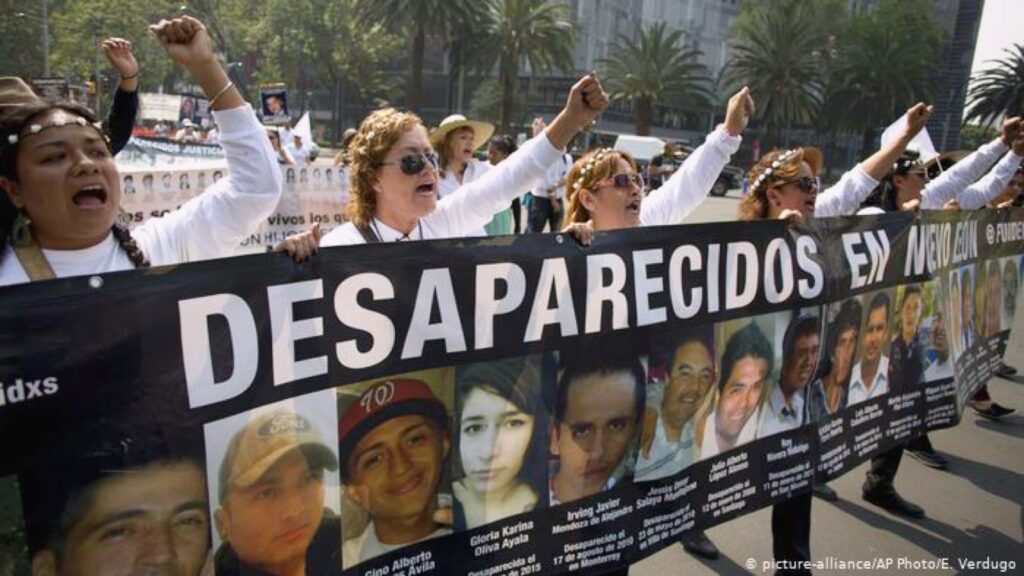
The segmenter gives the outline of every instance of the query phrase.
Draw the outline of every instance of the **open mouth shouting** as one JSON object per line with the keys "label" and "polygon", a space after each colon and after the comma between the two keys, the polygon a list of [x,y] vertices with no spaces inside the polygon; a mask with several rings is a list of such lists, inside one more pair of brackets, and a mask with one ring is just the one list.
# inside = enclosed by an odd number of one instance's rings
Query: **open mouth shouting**
{"label": "open mouth shouting", "polygon": [[435,182],[431,181],[419,185],[416,187],[416,191],[417,195],[424,196],[434,196],[436,193],[436,186]]}
{"label": "open mouth shouting", "polygon": [[83,186],[73,195],[72,200],[77,207],[87,210],[103,209],[107,204],[108,194],[106,188],[98,184]]}

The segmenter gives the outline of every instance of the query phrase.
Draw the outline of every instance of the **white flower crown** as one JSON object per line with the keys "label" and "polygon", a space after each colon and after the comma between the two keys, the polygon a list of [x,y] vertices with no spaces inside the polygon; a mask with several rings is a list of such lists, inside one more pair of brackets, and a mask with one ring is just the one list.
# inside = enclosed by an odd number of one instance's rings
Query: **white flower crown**
{"label": "white flower crown", "polygon": [[785,151],[774,160],[769,167],[764,170],[754,181],[750,191],[752,193],[759,189],[760,186],[780,168],[784,165],[797,153],[799,149],[792,149]]}
{"label": "white flower crown", "polygon": [[575,192],[582,188],[587,177],[593,169],[596,164],[604,159],[607,153],[613,152],[609,147],[600,149],[586,162],[578,176],[572,185],[572,191]]}

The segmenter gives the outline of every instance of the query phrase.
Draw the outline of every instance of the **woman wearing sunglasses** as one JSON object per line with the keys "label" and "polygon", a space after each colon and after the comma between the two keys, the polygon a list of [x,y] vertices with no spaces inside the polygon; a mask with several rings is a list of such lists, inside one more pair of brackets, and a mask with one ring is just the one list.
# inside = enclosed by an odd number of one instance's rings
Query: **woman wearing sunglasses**
{"label": "woman wearing sunglasses", "polygon": [[374,111],[364,120],[351,146],[351,196],[348,208],[349,222],[333,230],[322,239],[321,246],[347,245],[364,243],[465,237],[482,228],[497,214],[507,209],[511,202],[535,184],[552,164],[558,161],[571,138],[595,118],[608,105],[608,97],[596,76],[590,73],[572,87],[565,107],[541,135],[530,140],[503,162],[475,181],[463,185],[450,195],[438,201],[438,161],[420,118],[411,112],[401,112],[391,108]]}
{"label": "woman wearing sunglasses", "polygon": [[[837,184],[820,193],[819,173],[823,164],[823,156],[818,149],[811,147],[772,151],[764,155],[748,174],[750,185],[748,195],[740,202],[738,220],[784,219],[797,220],[805,218],[847,215],[854,214],[863,200],[867,197],[917,133],[924,127],[932,111],[931,107],[919,103],[907,111],[905,132],[873,155],[843,175]],[[799,495],[773,506],[772,519],[773,554],[776,561],[810,561],[811,493]],[[839,496],[825,484],[814,484],[814,493],[827,501],[835,501]],[[809,570],[781,570],[777,574],[810,574]]]}
{"label": "woman wearing sunglasses", "polygon": [[[707,136],[705,143],[692,152],[681,166],[662,186],[643,197],[644,183],[631,156],[625,152],[606,149],[591,150],[573,165],[566,179],[568,206],[565,218],[565,230],[584,244],[589,244],[593,233],[642,226],[678,224],[705,198],[724,167],[741,144],[741,135],[754,111],[754,102],[745,86],[728,101],[725,123]],[[688,551],[710,559],[718,558],[718,550],[702,531],[685,533],[682,538],[683,545]]]}
{"label": "woman wearing sunglasses", "polygon": [[0,187],[5,193],[0,195],[0,286],[50,278],[92,274],[228,256],[275,209],[281,194],[281,174],[262,127],[217,60],[204,25],[194,19],[185,17],[150,27],[171,58],[188,71],[209,97],[231,175],[167,216],[148,220],[130,233],[116,223],[121,197],[121,177],[94,113],[75,104],[26,100],[24,83],[10,78],[0,79]]}
{"label": "woman wearing sunglasses", "polygon": [[[874,192],[865,202],[865,206],[878,208],[874,212],[887,212],[919,209],[934,210],[944,208],[954,200],[961,209],[976,209],[984,206],[1000,193],[1021,161],[1021,152],[1015,144],[1022,127],[1021,118],[1012,118],[1004,122],[1000,137],[982,146],[969,155],[958,161],[948,158],[940,157],[938,161],[944,169],[932,180],[917,151],[907,150],[895,161]],[[996,167],[989,171],[995,162]]]}
{"label": "woman wearing sunglasses", "polygon": [[835,185],[820,193],[818,175],[823,165],[823,156],[817,148],[807,147],[784,150],[778,149],[765,154],[748,174],[750,185],[748,193],[740,203],[738,218],[742,220],[789,218],[827,217],[854,214],[913,138],[924,126],[933,109],[920,103],[909,109],[906,115],[907,124],[903,133],[874,154],[843,175]]}
{"label": "woman wearing sunglasses", "polygon": [[707,136],[705,143],[691,153],[681,167],[659,188],[643,197],[644,183],[633,158],[625,152],[608,149],[592,150],[575,162],[566,179],[568,206],[565,217],[566,231],[588,244],[590,233],[642,226],[678,224],[704,199],[723,168],[741,144],[740,135],[745,128],[754,109],[754,103],[746,86],[729,100],[725,123]]}

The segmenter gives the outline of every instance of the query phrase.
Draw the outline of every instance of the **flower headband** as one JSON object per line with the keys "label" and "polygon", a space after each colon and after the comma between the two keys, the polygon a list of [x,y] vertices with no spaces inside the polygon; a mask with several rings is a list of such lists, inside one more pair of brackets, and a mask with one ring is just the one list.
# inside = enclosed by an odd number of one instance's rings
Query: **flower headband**
{"label": "flower headband", "polygon": [[105,140],[109,140],[103,131],[101,122],[90,123],[83,117],[69,113],[63,110],[58,109],[51,117],[49,121],[44,123],[33,123],[22,129],[20,133],[13,133],[7,136],[6,141],[11,145],[15,145],[22,139],[27,137],[36,135],[48,129],[67,126],[70,125],[91,126],[96,129]]}
{"label": "flower headband", "polygon": [[572,186],[572,190],[575,192],[582,188],[585,180],[594,168],[596,164],[604,159],[608,153],[612,152],[612,149],[608,148],[602,148],[597,151],[584,165],[581,171]]}
{"label": "flower headband", "polygon": [[776,171],[788,162],[800,149],[792,149],[785,151],[774,160],[769,167],[764,170],[754,181],[750,191],[752,193],[755,191]]}

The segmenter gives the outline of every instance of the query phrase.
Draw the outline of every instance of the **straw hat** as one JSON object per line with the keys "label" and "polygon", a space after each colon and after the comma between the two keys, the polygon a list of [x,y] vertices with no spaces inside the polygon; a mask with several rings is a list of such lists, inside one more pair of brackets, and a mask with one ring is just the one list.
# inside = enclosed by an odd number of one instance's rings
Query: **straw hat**
{"label": "straw hat", "polygon": [[468,127],[472,129],[474,133],[473,148],[474,151],[483,146],[491,137],[495,130],[494,125],[485,122],[471,121],[461,114],[453,114],[443,119],[437,128],[432,131],[429,137],[431,145],[437,150],[442,145],[447,134],[462,127]]}
{"label": "straw hat", "polygon": [[815,176],[819,175],[824,163],[823,154],[821,150],[815,147],[802,147],[803,153],[803,161],[807,163]]}
{"label": "straw hat", "polygon": [[16,108],[28,104],[33,104],[42,101],[33,91],[29,85],[20,78],[7,76],[5,77],[0,77],[0,112],[4,111],[11,108]]}

